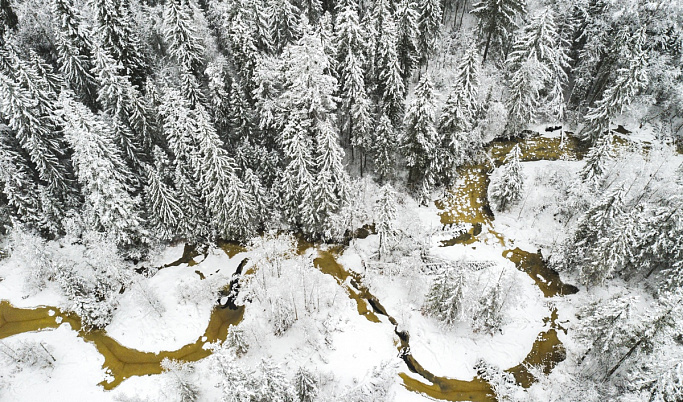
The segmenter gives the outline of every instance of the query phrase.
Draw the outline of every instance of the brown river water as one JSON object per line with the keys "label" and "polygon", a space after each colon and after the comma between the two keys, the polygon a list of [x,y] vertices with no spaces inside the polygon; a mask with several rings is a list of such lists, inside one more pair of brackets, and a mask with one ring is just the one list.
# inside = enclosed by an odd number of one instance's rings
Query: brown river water
{"label": "brown river water", "polygon": [[[195,361],[208,356],[211,351],[204,349],[204,343],[225,340],[230,326],[240,323],[245,312],[244,307],[234,310],[215,307],[205,332],[196,342],[174,351],[166,351],[155,354],[124,347],[103,331],[84,332],[77,316],[52,307],[25,309],[15,308],[6,301],[0,301],[0,339],[22,333],[58,327],[62,323],[68,323],[85,340],[95,345],[105,359],[104,366],[114,381],[100,384],[106,389],[112,389],[128,377],[162,373],[161,361],[166,358],[184,361]],[[494,217],[488,205],[486,194],[492,162],[499,165],[516,141],[496,141],[488,149],[493,160],[485,164],[464,167],[459,170],[462,183],[451,189],[437,205],[441,210],[441,222],[446,226],[454,224],[469,224],[472,228],[449,241],[443,242],[442,247],[457,244],[470,244],[491,238],[505,245],[505,238],[493,230]],[[409,370],[419,375],[423,379],[417,379],[404,373],[400,373],[404,386],[411,391],[426,394],[435,399],[454,401],[494,401],[491,385],[479,378],[468,381],[436,376],[420,365],[410,353],[409,334],[396,332],[400,340],[398,349]],[[361,275],[344,269],[336,260],[336,256],[343,251],[343,246],[336,246],[328,250],[321,250],[314,263],[321,271],[334,277],[355,303],[359,314],[372,322],[381,323],[379,316],[384,315],[395,327],[399,325],[364,284]],[[550,328],[540,333],[524,361],[514,367],[507,369],[522,386],[529,387],[535,379],[526,369],[527,365],[541,366],[546,373],[565,358],[564,349],[556,331],[564,331],[557,322],[557,312],[553,310],[550,316],[546,318]],[[546,297],[575,293],[578,289],[562,282],[557,273],[548,268],[541,255],[516,248],[502,254],[534,280]],[[537,137],[522,141],[523,161],[556,160],[566,157],[579,159],[584,155],[571,137],[561,144],[559,138],[545,138]],[[196,265],[194,258],[200,255],[187,246],[182,258],[166,266],[183,264]],[[245,249],[232,243],[220,243],[221,247],[230,258]],[[304,250],[314,245],[300,242],[300,249]]]}

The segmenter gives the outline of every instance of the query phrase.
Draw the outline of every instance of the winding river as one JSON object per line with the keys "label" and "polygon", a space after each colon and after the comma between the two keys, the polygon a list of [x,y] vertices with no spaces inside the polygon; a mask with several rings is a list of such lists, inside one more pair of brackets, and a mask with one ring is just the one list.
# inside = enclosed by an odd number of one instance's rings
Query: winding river
{"label": "winding river", "polygon": [[[208,356],[211,352],[203,348],[205,343],[225,339],[230,326],[241,322],[245,310],[243,306],[235,310],[215,307],[205,332],[196,342],[174,351],[165,351],[157,354],[138,351],[121,345],[103,331],[84,332],[77,316],[52,307],[25,309],[16,308],[6,301],[0,301],[0,339],[22,333],[57,327],[66,321],[85,340],[94,344],[105,360],[104,366],[113,380],[100,384],[109,391],[131,376],[162,373],[161,361],[166,358],[184,361],[195,361]],[[488,205],[486,194],[492,164],[499,165],[510,150],[518,141],[496,141],[487,148],[492,158],[485,164],[466,166],[460,169],[460,184],[451,189],[437,205],[441,210],[441,223],[446,226],[456,224],[469,224],[469,230],[442,244],[445,248],[456,244],[468,244],[493,238],[505,246],[505,238],[493,229],[494,217]],[[399,351],[409,370],[419,375],[425,381],[400,373],[404,385],[408,390],[425,394],[436,399],[454,401],[494,401],[491,385],[479,378],[468,381],[436,376],[423,367],[410,353],[410,335],[395,330],[400,340]],[[380,323],[379,315],[384,315],[397,329],[398,323],[364,284],[361,275],[344,269],[336,260],[336,256],[343,251],[342,245],[320,251],[313,263],[324,273],[333,276],[355,303],[359,313],[371,322]],[[562,329],[557,322],[557,312],[553,310],[546,322],[550,323],[549,329],[539,334],[530,352],[520,364],[507,370],[524,387],[530,386],[534,380],[525,365],[541,366],[547,374],[565,355],[563,346],[557,335]],[[546,297],[575,293],[578,289],[562,282],[558,274],[547,267],[541,255],[516,248],[504,251],[503,255],[532,278]],[[580,159],[583,155],[576,141],[571,136],[562,140],[558,138],[535,137],[520,141],[523,161],[556,160],[567,157]],[[182,258],[166,266],[183,264],[194,265],[194,257],[199,255],[187,246]],[[225,243],[220,245],[230,258],[244,249],[231,243]],[[301,241],[300,250],[315,246]]]}

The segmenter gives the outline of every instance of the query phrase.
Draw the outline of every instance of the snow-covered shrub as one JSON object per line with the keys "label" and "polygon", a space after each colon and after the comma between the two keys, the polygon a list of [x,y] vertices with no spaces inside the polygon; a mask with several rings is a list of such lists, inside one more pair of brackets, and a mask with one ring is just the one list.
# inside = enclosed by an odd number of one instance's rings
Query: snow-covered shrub
{"label": "snow-covered shrub", "polygon": [[498,168],[491,178],[491,182],[488,193],[489,200],[495,211],[506,211],[512,205],[521,200],[524,182],[524,178],[520,164],[521,152],[519,145],[515,145],[505,159],[505,164]]}
{"label": "snow-covered shrub", "polygon": [[147,313],[154,314],[160,317],[162,317],[165,311],[165,307],[162,303],[155,289],[150,287],[147,281],[141,280],[139,277],[131,283],[131,289],[140,301],[138,305],[145,309]]}
{"label": "snow-covered shrub", "polygon": [[319,392],[318,386],[319,388],[318,380],[314,374],[302,365],[297,371],[294,377],[294,389],[299,402],[314,402]]}
{"label": "snow-covered shrub", "polygon": [[225,341],[227,346],[233,349],[237,357],[239,357],[247,353],[249,348],[249,343],[246,336],[245,331],[239,326],[231,326],[228,331],[227,337]]}
{"label": "snow-covered shrub", "polygon": [[280,298],[271,300],[270,304],[271,310],[271,324],[275,335],[283,335],[294,323],[296,319],[294,310],[293,309],[288,302]]}
{"label": "snow-covered shrub", "polygon": [[10,344],[0,341],[0,390],[5,390],[11,388],[14,376],[25,370],[36,370],[43,374],[49,376],[54,367],[55,359],[51,351],[49,346],[40,342],[30,341],[22,341]]}
{"label": "snow-covered shrub", "polygon": [[394,396],[390,389],[395,382],[396,376],[398,372],[398,368],[395,362],[391,361],[384,361],[371,369],[361,381],[340,398],[343,402],[349,402],[392,401]]}
{"label": "snow-covered shrub", "polygon": [[484,332],[492,335],[499,331],[502,327],[504,319],[503,313],[503,309],[505,294],[502,285],[499,281],[491,286],[487,287],[484,293],[479,296],[477,303],[473,306],[472,321],[472,327],[475,332]]}
{"label": "snow-covered shrub", "polygon": [[210,358],[213,371],[219,374],[219,382],[217,386],[221,391],[222,401],[227,402],[239,401],[260,402],[293,402],[295,398],[295,390],[291,383],[286,377],[281,367],[271,359],[263,359],[257,367],[252,369],[236,362],[236,357],[233,349],[224,343],[210,345],[214,353]]}
{"label": "snow-covered shrub", "polygon": [[195,402],[199,399],[200,393],[200,388],[194,384],[194,379],[193,377],[195,369],[193,363],[189,362],[184,363],[166,358],[161,363],[163,369],[165,373],[166,388],[173,391],[172,394],[177,397],[176,401],[183,402]]}
{"label": "snow-covered shrub", "polygon": [[492,101],[489,105],[484,118],[480,123],[482,133],[485,133],[486,137],[484,141],[496,138],[502,137],[505,132],[508,120],[508,113],[507,109],[503,103],[498,101]]}
{"label": "snow-covered shrub", "polygon": [[514,395],[521,391],[512,374],[504,371],[497,367],[491,365],[482,360],[479,360],[474,367],[479,377],[488,382],[491,386],[495,394],[496,400],[503,402],[510,402],[520,400]]}
{"label": "snow-covered shrub", "polygon": [[467,288],[465,267],[457,267],[452,269],[447,268],[435,278],[426,296],[426,299],[422,309],[423,314],[434,317],[442,322],[445,326],[450,327],[459,321],[463,321],[469,313],[467,304],[466,294],[471,294]]}
{"label": "snow-covered shrub", "polygon": [[179,298],[180,303],[198,306],[213,302],[217,296],[215,290],[217,287],[214,278],[218,277],[212,276],[202,280],[197,276],[186,280],[177,286],[178,300]]}
{"label": "snow-covered shrub", "polygon": [[55,254],[43,239],[35,234],[27,231],[17,226],[11,233],[10,244],[10,251],[11,255],[18,259],[18,262],[26,266],[28,272],[25,285],[27,291],[31,294],[36,293],[44,289],[50,281],[54,280],[60,269],[60,261]]}

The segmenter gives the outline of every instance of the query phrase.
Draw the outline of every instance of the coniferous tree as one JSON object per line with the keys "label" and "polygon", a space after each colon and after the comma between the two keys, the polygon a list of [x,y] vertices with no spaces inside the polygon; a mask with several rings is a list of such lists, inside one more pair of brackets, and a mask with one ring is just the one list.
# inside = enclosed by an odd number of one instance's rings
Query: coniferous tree
{"label": "coniferous tree", "polygon": [[396,156],[398,149],[398,138],[396,130],[389,117],[382,111],[376,130],[376,135],[373,149],[375,172],[380,183],[387,181],[392,179],[395,173],[396,160]]}
{"label": "coniferous tree", "polygon": [[200,186],[197,180],[197,173],[201,167],[197,140],[193,135],[197,129],[188,100],[183,97],[177,90],[167,90],[159,109],[163,124],[162,128],[167,141],[170,152],[173,156],[173,182],[178,194],[178,198],[183,209],[183,215],[186,219],[180,222],[179,232],[182,237],[190,241],[196,241],[208,236],[207,213],[201,198]]}
{"label": "coniferous tree", "polygon": [[361,154],[360,162],[361,174],[363,173],[363,157],[369,150],[372,142],[370,136],[371,125],[370,110],[370,104],[366,90],[364,73],[361,67],[365,64],[363,52],[364,43],[358,18],[357,6],[354,1],[349,0],[341,9],[337,17],[337,33],[335,37],[338,73],[341,82],[340,95],[342,102],[341,114],[343,127],[347,134],[347,141],[358,148]]}
{"label": "coniferous tree", "polygon": [[465,280],[466,278],[464,269],[460,268],[457,269],[445,268],[434,280],[425,298],[425,303],[423,307],[423,313],[439,320],[447,327],[451,327],[460,321],[464,320],[467,314],[466,299],[467,286]]}
{"label": "coniferous tree", "polygon": [[409,182],[420,185],[420,198],[422,205],[427,203],[435,180],[435,176],[440,169],[440,161],[438,160],[437,149],[440,143],[440,136],[436,129],[434,90],[429,76],[425,75],[415,88],[415,96],[408,108],[404,122],[405,130],[403,141],[403,146],[407,161],[407,165],[410,169]]}
{"label": "coniferous tree", "polygon": [[298,39],[301,33],[299,22],[300,11],[298,7],[289,0],[266,0],[266,11],[270,25],[270,35],[272,38],[275,50],[279,53],[289,44]]}
{"label": "coniferous tree", "polygon": [[87,208],[91,210],[94,228],[103,230],[113,236],[121,247],[132,246],[141,240],[143,233],[139,211],[139,200],[132,196],[130,183],[134,181],[132,174],[128,169],[121,155],[121,151],[114,141],[114,135],[108,123],[93,115],[88,108],[73,99],[67,91],[63,91],[59,99],[60,113],[66,138],[74,152],[72,157],[77,173],[78,180],[81,185]]}
{"label": "coniferous tree", "polygon": [[175,194],[175,189],[167,184],[164,180],[163,171],[169,168],[170,164],[163,150],[156,146],[154,150],[155,156],[155,167],[147,167],[147,181],[145,190],[148,209],[150,212],[150,218],[152,227],[157,235],[163,239],[173,239],[179,232],[180,222],[184,220],[183,211],[179,200]]}
{"label": "coniferous tree", "polygon": [[77,95],[89,106],[95,106],[96,92],[94,78],[91,72],[92,66],[90,59],[92,55],[92,42],[86,34],[82,19],[77,10],[68,2],[64,0],[53,0],[52,5],[53,17],[58,28],[56,32],[56,44],[60,71],[64,77],[66,82]]}
{"label": "coniferous tree", "polygon": [[163,19],[163,33],[166,40],[168,42],[169,52],[184,71],[197,75],[202,71],[204,47],[201,39],[198,35],[193,18],[193,12],[189,0],[170,0],[164,8]]}
{"label": "coniferous tree", "polygon": [[639,89],[644,87],[648,84],[647,65],[647,56],[643,48],[646,37],[644,27],[634,37],[627,56],[628,67],[624,67],[617,70],[617,77],[613,85],[604,91],[603,96],[594,107],[590,108],[584,118],[586,124],[580,133],[582,139],[593,144],[609,130],[610,119],[621,113],[633,100]]}
{"label": "coniferous tree", "polygon": [[318,387],[318,381],[311,372],[301,365],[294,376],[294,388],[299,402],[314,402],[319,392]]}
{"label": "coniferous tree", "polygon": [[420,65],[426,65],[428,61],[429,56],[431,56],[435,50],[441,24],[442,16],[441,2],[438,0],[417,0],[417,10],[418,14],[417,23],[417,48],[419,56],[419,61]]}
{"label": "coniferous tree", "polygon": [[404,104],[406,91],[397,50],[396,26],[394,20],[391,16],[386,16],[379,40],[376,62],[377,78],[377,90],[379,97],[382,110],[391,120],[395,127],[400,126],[404,116],[405,107]]}
{"label": "coniferous tree", "polygon": [[390,240],[394,233],[394,220],[396,219],[397,209],[396,195],[391,185],[386,183],[381,189],[380,195],[376,202],[375,209],[376,216],[375,220],[376,230],[379,236],[379,241],[378,258],[381,262],[388,249]]}
{"label": "coniferous tree", "polygon": [[131,16],[130,5],[129,1],[105,0],[93,0],[93,6],[95,13],[96,29],[99,35],[100,45],[117,61],[121,63],[124,69],[124,74],[130,77],[133,84],[139,88],[143,85],[148,69],[142,45]]}
{"label": "coniferous tree", "polygon": [[509,41],[513,31],[517,26],[516,20],[522,17],[526,12],[526,8],[524,0],[477,0],[472,5],[471,13],[479,18],[477,28],[480,36],[484,42],[483,62],[485,62],[492,47],[502,54]]}
{"label": "coniferous tree", "polygon": [[222,143],[209,119],[208,114],[203,108],[199,108],[194,116],[196,120],[196,133],[199,153],[201,157],[198,173],[207,210],[210,212],[212,225],[216,234],[226,239],[244,239],[254,234],[257,221],[257,210],[254,198],[247,190],[237,174],[234,161],[222,147]]}
{"label": "coniferous tree", "polygon": [[588,183],[594,186],[599,184],[606,170],[606,166],[613,156],[613,136],[610,131],[605,131],[598,139],[594,146],[591,149],[585,159],[585,164],[580,173],[580,177],[583,182]]}
{"label": "coniferous tree", "polygon": [[413,0],[401,0],[397,7],[396,16],[398,29],[397,36],[398,38],[397,47],[400,69],[404,82],[404,86],[407,86],[410,77],[418,61],[418,46],[417,42],[418,32],[418,22],[419,14],[417,10],[417,3]]}
{"label": "coniferous tree", "polygon": [[38,176],[47,186],[54,197],[60,198],[66,195],[69,184],[69,171],[62,161],[62,150],[66,148],[57,136],[59,129],[54,115],[55,111],[56,94],[50,90],[50,84],[30,65],[20,58],[12,44],[6,43],[0,49],[0,107],[0,118],[7,122],[20,145],[27,154],[38,172]]}
{"label": "coniferous tree", "polygon": [[[273,122],[276,127],[283,127],[279,140],[285,150],[285,161],[287,165],[281,185],[292,211],[298,210],[292,217],[305,233],[313,237],[323,236],[327,229],[328,218],[341,204],[344,197],[347,177],[342,164],[344,152],[340,145],[333,112],[336,107],[334,93],[337,89],[337,80],[330,75],[330,63],[328,55],[324,51],[320,36],[314,33],[304,24],[305,35],[294,45],[290,45],[284,52],[283,78],[284,84],[278,99],[280,109]],[[312,175],[317,175],[317,184],[313,187]]]}
{"label": "coniferous tree", "polygon": [[479,61],[477,48],[471,45],[456,68],[456,76],[448,98],[445,103],[439,123],[439,128],[443,136],[446,153],[448,161],[444,162],[447,176],[458,166],[464,163],[468,156],[472,156],[482,145],[482,140],[477,133],[473,130],[477,113],[479,108],[478,99],[479,76],[478,67]]}
{"label": "coniferous tree", "polygon": [[145,145],[149,146],[151,142],[150,124],[148,120],[149,113],[148,108],[139,92],[132,84],[128,76],[122,75],[123,69],[122,65],[112,58],[105,49],[97,47],[95,50],[94,69],[99,85],[98,96],[97,100],[104,112],[112,118],[115,138],[124,153],[124,157],[135,174],[140,174]]}
{"label": "coniferous tree", "polygon": [[524,27],[515,42],[513,48],[506,61],[506,65],[510,79],[510,95],[508,100],[509,120],[508,133],[514,135],[521,131],[528,124],[534,122],[540,110],[541,103],[552,117],[559,120],[563,117],[564,107],[564,101],[563,88],[567,81],[567,76],[564,70],[568,65],[568,57],[565,52],[557,30],[553,13],[548,8],[532,18],[529,24]]}
{"label": "coniferous tree", "polygon": [[489,200],[496,211],[506,211],[513,204],[521,200],[524,181],[523,175],[520,164],[521,152],[519,145],[515,145],[506,157],[504,165],[499,168],[501,170],[500,175],[493,179],[489,191]]}

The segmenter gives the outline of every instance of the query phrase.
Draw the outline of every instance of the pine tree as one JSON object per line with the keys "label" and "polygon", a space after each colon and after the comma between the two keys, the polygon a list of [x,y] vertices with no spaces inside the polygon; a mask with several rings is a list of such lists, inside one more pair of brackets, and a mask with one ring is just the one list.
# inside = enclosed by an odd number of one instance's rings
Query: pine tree
{"label": "pine tree", "polygon": [[415,89],[415,96],[408,108],[404,122],[405,130],[404,137],[402,142],[407,161],[407,165],[410,169],[409,182],[419,184],[421,188],[420,193],[421,203],[427,204],[434,181],[434,177],[440,169],[440,162],[437,158],[437,149],[441,141],[435,125],[435,105],[433,85],[427,73],[420,81]]}
{"label": "pine tree", "polygon": [[301,12],[298,7],[289,0],[266,0],[266,12],[269,18],[270,24],[270,33],[275,48],[278,53],[282,51],[288,44],[292,43],[300,37],[301,33],[299,25],[299,17]]}
{"label": "pine tree", "polygon": [[648,82],[648,69],[647,54],[643,49],[646,39],[645,29],[641,28],[634,36],[627,56],[628,67],[619,68],[616,74],[617,78],[612,86],[605,90],[601,99],[584,116],[585,124],[579,135],[585,141],[595,144],[609,129],[610,119],[623,112],[626,107],[633,101],[638,91],[646,86]]}
{"label": "pine tree", "polygon": [[429,56],[434,53],[439,34],[442,16],[441,2],[438,0],[417,0],[417,10],[418,14],[417,23],[417,48],[419,56],[419,61],[420,65],[427,65]]}
{"label": "pine tree", "polygon": [[63,121],[65,136],[74,153],[72,158],[87,206],[92,210],[94,227],[111,234],[120,246],[130,246],[135,244],[143,233],[138,209],[139,201],[130,195],[130,183],[134,180],[122,158],[120,148],[115,144],[112,131],[109,125],[91,112],[87,107],[73,100],[68,91],[63,91],[59,100],[60,116]]}
{"label": "pine tree", "polygon": [[202,69],[204,48],[201,40],[198,35],[193,16],[192,6],[188,0],[170,0],[164,8],[163,19],[163,33],[169,47],[169,52],[175,59],[182,69],[195,75],[198,75]]}
{"label": "pine tree", "polygon": [[147,72],[147,63],[143,55],[145,54],[130,14],[130,5],[129,1],[105,0],[93,0],[92,4],[95,12],[96,28],[99,35],[100,45],[117,61],[121,63],[124,69],[124,74],[130,77],[133,84],[139,88],[143,85]]}
{"label": "pine tree", "polygon": [[526,12],[526,8],[524,0],[478,0],[473,3],[470,13],[478,17],[478,23],[477,27],[480,37],[484,39],[485,45],[483,56],[484,63],[488,56],[490,48],[493,48],[500,52],[506,47],[514,29],[517,27],[516,20],[522,17]]}
{"label": "pine tree", "polygon": [[520,166],[521,151],[519,145],[515,145],[506,157],[504,165],[499,168],[501,171],[499,175],[492,180],[489,191],[489,200],[496,211],[506,211],[509,207],[517,202],[521,199],[524,182],[523,174]]}
{"label": "pine tree", "polygon": [[390,184],[385,184],[381,189],[380,195],[375,204],[375,228],[379,236],[379,242],[378,257],[381,262],[384,254],[385,255],[388,249],[388,244],[391,238],[394,234],[394,221],[397,216],[397,205],[395,192]]}
{"label": "pine tree", "polygon": [[464,163],[468,156],[472,155],[482,147],[481,140],[473,130],[478,109],[478,95],[479,79],[478,66],[479,62],[477,47],[471,46],[466,52],[456,68],[456,75],[451,91],[443,109],[439,124],[439,128],[443,136],[444,146],[449,161],[445,163],[447,172]]}
{"label": "pine tree", "polygon": [[417,3],[413,0],[401,0],[397,7],[396,14],[398,33],[397,49],[401,74],[403,75],[404,86],[408,86],[408,81],[418,61],[418,46],[417,42],[418,34],[418,22],[419,14],[417,10]]}
{"label": "pine tree", "polygon": [[311,372],[301,365],[294,376],[294,388],[299,402],[314,402],[319,392],[318,387],[318,381]]}
{"label": "pine tree", "polygon": [[580,177],[583,182],[596,186],[600,183],[606,170],[606,166],[613,156],[613,136],[611,131],[605,131],[598,139],[585,158],[586,162],[580,173]]}
{"label": "pine tree", "polygon": [[396,26],[393,18],[389,14],[384,20],[383,26],[379,40],[376,62],[377,75],[376,79],[378,96],[381,101],[381,107],[384,113],[389,116],[394,126],[400,126],[404,116],[405,87],[401,70],[400,62],[397,51],[397,45]]}
{"label": "pine tree", "polygon": [[549,8],[533,17],[529,24],[524,27],[513,45],[513,49],[506,61],[506,65],[510,78],[510,95],[508,102],[510,125],[509,133],[513,135],[517,133],[529,123],[534,122],[539,111],[541,104],[545,104],[548,111],[552,112],[552,117],[559,120],[563,117],[564,105],[563,88],[567,81],[567,76],[564,70],[568,65],[568,57],[565,52],[555,24],[554,16]]}
{"label": "pine tree", "polygon": [[395,173],[396,157],[398,149],[398,137],[395,128],[386,113],[382,112],[379,119],[375,134],[375,140],[373,148],[374,162],[375,169],[379,182],[381,183],[392,179]]}
{"label": "pine tree", "polygon": [[77,10],[65,0],[52,0],[52,12],[55,24],[58,28],[56,32],[56,45],[60,70],[70,88],[90,107],[95,105],[96,92],[94,78],[90,71],[92,67],[90,60],[92,52],[92,42],[84,31],[82,19]]}
{"label": "pine tree", "polygon": [[155,158],[157,162],[155,167],[147,167],[147,182],[145,190],[146,195],[146,199],[152,227],[159,237],[163,239],[172,239],[177,235],[180,222],[184,220],[183,211],[179,201],[175,195],[175,190],[164,181],[161,174],[162,170],[168,168],[169,164],[163,152],[158,146],[155,150]]}

